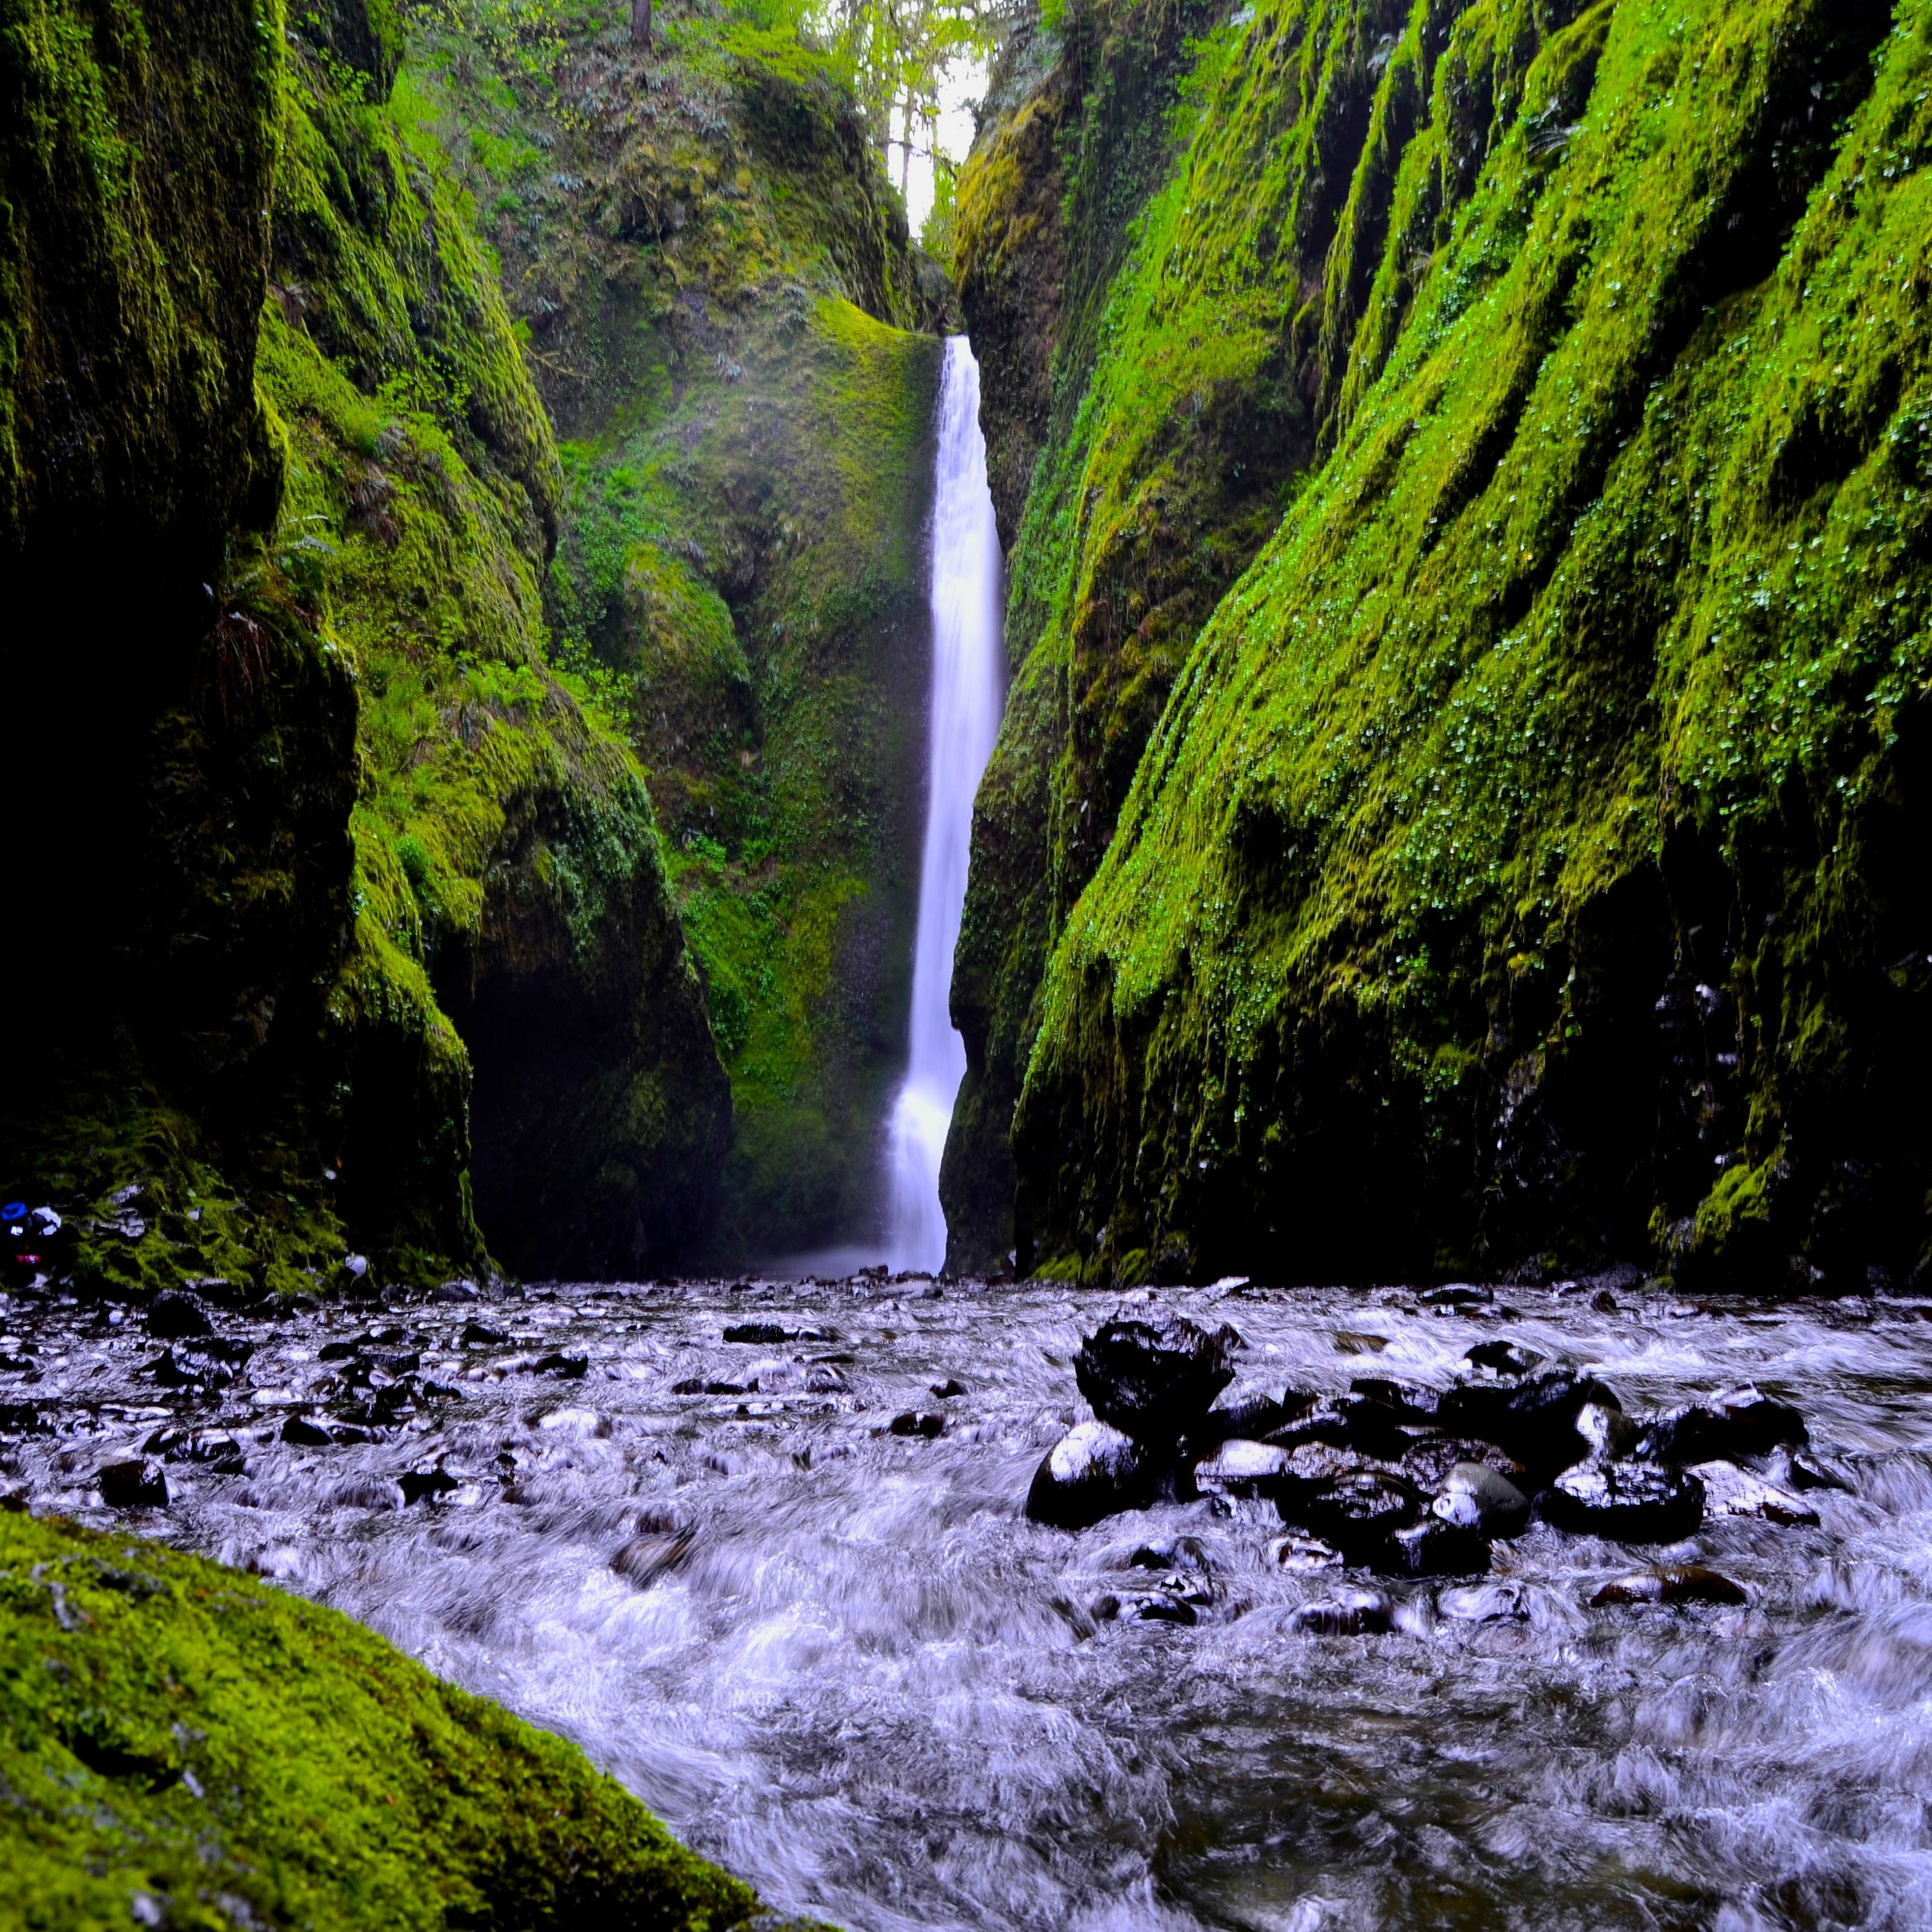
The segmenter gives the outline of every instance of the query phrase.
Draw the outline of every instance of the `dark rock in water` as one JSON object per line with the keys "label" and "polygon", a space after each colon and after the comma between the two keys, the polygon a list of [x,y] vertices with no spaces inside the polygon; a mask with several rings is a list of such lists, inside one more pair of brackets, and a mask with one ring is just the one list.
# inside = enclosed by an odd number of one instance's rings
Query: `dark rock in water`
{"label": "dark rock in water", "polygon": [[1096,1600],[1091,1608],[1092,1616],[1098,1622],[1120,1621],[1159,1623],[1190,1627],[1199,1622],[1199,1612],[1195,1601],[1180,1592],[1160,1591],[1124,1594],[1108,1593]]}
{"label": "dark rock in water", "polygon": [[454,1491],[461,1486],[459,1479],[440,1466],[405,1472],[398,1480],[406,1504],[412,1505],[421,1501]]}
{"label": "dark rock in water", "polygon": [[0,1403],[0,1434],[22,1435],[50,1432],[51,1425],[44,1419],[40,1406],[31,1402]]}
{"label": "dark rock in water", "polygon": [[1744,1590],[1732,1580],[1700,1564],[1665,1567],[1629,1574],[1605,1584],[1591,1599],[1592,1607],[1643,1604],[1742,1605],[1749,1600]]}
{"label": "dark rock in water", "polygon": [[1535,1475],[1566,1468],[1587,1454],[1589,1446],[1577,1432],[1575,1420],[1586,1405],[1620,1411],[1622,1405],[1614,1392],[1593,1378],[1561,1366],[1541,1372],[1518,1382],[1462,1383],[1445,1392],[1438,1416],[1443,1427],[1498,1444]]}
{"label": "dark rock in water", "polygon": [[907,1411],[895,1417],[889,1426],[890,1433],[896,1436],[932,1440],[944,1434],[946,1420],[943,1414]]}
{"label": "dark rock in water", "polygon": [[1352,1380],[1351,1393],[1373,1399],[1395,1412],[1406,1424],[1431,1425],[1436,1424],[1444,1390],[1426,1384],[1378,1377],[1360,1377]]}
{"label": "dark rock in water", "polygon": [[1420,1305],[1429,1307],[1457,1309],[1487,1304],[1493,1300],[1492,1292],[1464,1284],[1450,1284],[1423,1292],[1417,1298]]}
{"label": "dark rock in water", "polygon": [[956,1378],[949,1378],[944,1383],[931,1384],[929,1392],[935,1399],[948,1400],[964,1396],[968,1391]]}
{"label": "dark rock in water", "polygon": [[199,1301],[192,1295],[177,1291],[166,1289],[156,1294],[147,1308],[147,1324],[149,1333],[160,1340],[172,1340],[208,1335],[212,1332],[212,1325]]}
{"label": "dark rock in water", "polygon": [[343,1340],[325,1344],[317,1350],[317,1360],[324,1362],[349,1360],[380,1346],[373,1335],[365,1334],[353,1340]]}
{"label": "dark rock in water", "polygon": [[1211,1456],[1202,1459],[1193,1466],[1194,1484],[1202,1492],[1212,1495],[1251,1496],[1274,1494],[1288,1470],[1292,1452],[1278,1445],[1241,1438],[1222,1441]]}
{"label": "dark rock in water", "polygon": [[796,1331],[790,1330],[775,1322],[749,1322],[725,1327],[722,1334],[724,1342],[774,1346],[798,1340]]}
{"label": "dark rock in water", "polygon": [[1474,1623],[1527,1620],[1529,1612],[1526,1593],[1520,1584],[1507,1582],[1487,1582],[1443,1591],[1436,1600],[1441,1613],[1457,1621]]}
{"label": "dark rock in water", "polygon": [[694,1533],[687,1528],[653,1528],[644,1531],[625,1544],[612,1558],[610,1568],[640,1590],[647,1588],[658,1580],[678,1570],[687,1559],[694,1541]]}
{"label": "dark rock in water", "polygon": [[1450,1526],[1480,1533],[1486,1537],[1508,1538],[1520,1534],[1528,1524],[1530,1501],[1508,1478],[1484,1463],[1466,1460],[1453,1467],[1430,1506],[1432,1517]]}
{"label": "dark rock in water", "polygon": [[1628,1542],[1675,1541],[1694,1534],[1703,1519],[1703,1488],[1694,1477],[1652,1462],[1626,1461],[1582,1463],[1564,1472],[1538,1499],[1538,1510],[1544,1520],[1559,1529]]}
{"label": "dark rock in water", "polygon": [[1525,1377],[1546,1358],[1508,1341],[1498,1339],[1478,1343],[1467,1351],[1463,1360],[1472,1368],[1515,1378]]}
{"label": "dark rock in water", "polygon": [[104,1503],[113,1508],[166,1508],[170,1499],[164,1473],[159,1465],[146,1456],[118,1461],[104,1466],[97,1472],[95,1479]]}
{"label": "dark rock in water", "polygon": [[1398,1464],[1403,1472],[1424,1490],[1433,1492],[1441,1489],[1457,1465],[1466,1462],[1480,1464],[1493,1470],[1520,1488],[1528,1478],[1522,1465],[1497,1446],[1469,1438],[1433,1435],[1416,1437],[1402,1453]]}
{"label": "dark rock in water", "polygon": [[231,1433],[222,1430],[184,1430],[170,1426],[157,1431],[142,1446],[145,1454],[161,1456],[169,1462],[190,1462],[207,1466],[215,1474],[245,1474],[245,1459],[242,1445]]}
{"label": "dark rock in water", "polygon": [[566,1378],[581,1379],[588,1373],[588,1358],[554,1352],[541,1357],[533,1365],[533,1372]]}
{"label": "dark rock in water", "polygon": [[1816,1512],[1795,1495],[1727,1461],[1714,1460],[1690,1466],[1686,1472],[1703,1485],[1707,1515],[1756,1517],[1784,1526],[1816,1526],[1820,1520]]}
{"label": "dark rock in water", "polygon": [[1266,1439],[1309,1412],[1317,1400],[1311,1392],[1259,1386],[1250,1382],[1236,1382],[1222,1390],[1200,1423],[1187,1432],[1190,1444],[1198,1450],[1209,1449],[1220,1442],[1238,1438],[1253,1440]]}
{"label": "dark rock in water", "polygon": [[1122,1510],[1144,1508],[1153,1500],[1158,1486],[1159,1466],[1131,1437],[1103,1421],[1090,1421],[1077,1426],[1044,1457],[1033,1479],[1024,1510],[1029,1520],[1051,1526],[1074,1530],[1084,1528]]}
{"label": "dark rock in water", "polygon": [[476,1302],[480,1299],[480,1290],[473,1281],[459,1278],[443,1281],[432,1292],[431,1300],[444,1304],[465,1304]]}
{"label": "dark rock in water", "polygon": [[1268,1546],[1268,1558],[1280,1568],[1293,1571],[1311,1572],[1342,1567],[1346,1560],[1340,1550],[1323,1540],[1304,1534],[1291,1532],[1275,1538]]}
{"label": "dark rock in water", "polygon": [[506,1332],[472,1318],[465,1324],[460,1338],[462,1344],[466,1348],[501,1346],[508,1344],[509,1337]]}
{"label": "dark rock in water", "polygon": [[280,1441],[296,1447],[326,1448],[333,1446],[335,1439],[328,1426],[300,1415],[290,1415],[280,1432]]}
{"label": "dark rock in water", "polygon": [[1452,1522],[1432,1514],[1394,1531],[1376,1565],[1394,1574],[1424,1576],[1467,1576],[1486,1570],[1490,1562],[1490,1538],[1478,1527]]}
{"label": "dark rock in water", "polygon": [[1594,1402],[1587,1403],[1578,1412],[1574,1426],[1578,1436],[1589,1445],[1592,1460],[1617,1460],[1636,1453],[1642,1432],[1638,1424],[1619,1410]]}
{"label": "dark rock in water", "polygon": [[177,1342],[148,1366],[148,1372],[164,1386],[198,1388],[211,1390],[226,1386],[236,1380],[254,1352],[253,1342],[205,1336]]}
{"label": "dark rock in water", "polygon": [[1138,1545],[1127,1558],[1127,1567],[1154,1570],[1162,1570],[1205,1575],[1210,1573],[1210,1565],[1204,1547],[1196,1538],[1185,1534]]}
{"label": "dark rock in water", "polygon": [[1387,1633],[1392,1627],[1394,1608],[1390,1599],[1382,1591],[1359,1590],[1342,1592],[1334,1600],[1306,1604],[1294,1612],[1290,1622],[1294,1628],[1320,1635],[1358,1635]]}
{"label": "dark rock in water", "polygon": [[1372,1563],[1381,1558],[1393,1532],[1414,1520],[1423,1501],[1417,1488],[1395,1471],[1364,1471],[1340,1477],[1327,1486],[1298,1493],[1284,1492],[1277,1500],[1283,1522],[1309,1531],[1341,1550],[1352,1563]]}
{"label": "dark rock in water", "polygon": [[1325,1442],[1387,1460],[1395,1460],[1414,1440],[1402,1412],[1373,1396],[1354,1393],[1319,1400],[1300,1416],[1267,1434],[1264,1439],[1289,1448],[1306,1442]]}
{"label": "dark rock in water", "polygon": [[1810,1452],[1796,1449],[1782,1449],[1774,1452],[1766,1462],[1766,1472],[1768,1480],[1798,1492],[1827,1490],[1847,1494],[1856,1493],[1852,1484]]}
{"label": "dark rock in water", "polygon": [[1076,1363],[1077,1384],[1100,1421],[1140,1441],[1172,1443],[1198,1426],[1222,1389],[1234,1378],[1230,1353],[1241,1345],[1238,1334],[1226,1324],[1211,1334],[1184,1317],[1170,1316],[1154,1321],[1116,1318],[1082,1342]]}
{"label": "dark rock in water", "polygon": [[1664,1412],[1645,1426],[1640,1452],[1655,1460],[1680,1465],[1768,1454],[1780,1446],[1804,1444],[1809,1434],[1802,1415],[1795,1408],[1763,1395],[1752,1385],[1748,1384],[1719,1395],[1706,1403],[1686,1405]]}

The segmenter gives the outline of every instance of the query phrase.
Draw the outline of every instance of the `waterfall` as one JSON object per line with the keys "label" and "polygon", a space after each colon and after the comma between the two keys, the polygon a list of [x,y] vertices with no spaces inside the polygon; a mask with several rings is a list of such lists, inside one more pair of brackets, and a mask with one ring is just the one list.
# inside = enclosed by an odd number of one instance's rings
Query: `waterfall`
{"label": "waterfall", "polygon": [[966,888],[973,800],[998,729],[1002,704],[1002,560],[987,478],[984,440],[979,423],[979,367],[964,336],[946,341],[939,406],[930,594],[934,654],[929,726],[928,807],[920,878],[908,1074],[893,1107],[890,1136],[889,1259],[894,1268],[938,1270],[944,1261],[946,1231],[938,1192],[939,1168],[956,1093],[965,1069],[964,1044],[950,1021],[949,989]]}

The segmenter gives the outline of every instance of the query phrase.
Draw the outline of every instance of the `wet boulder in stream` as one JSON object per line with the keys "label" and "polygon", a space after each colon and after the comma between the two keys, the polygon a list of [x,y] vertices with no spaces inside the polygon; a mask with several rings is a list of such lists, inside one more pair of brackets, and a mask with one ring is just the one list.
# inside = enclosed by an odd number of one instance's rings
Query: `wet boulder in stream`
{"label": "wet boulder in stream", "polygon": [[1105,1421],[1094,1420],[1075,1426],[1042,1460],[1031,1483],[1024,1510],[1028,1520],[1049,1526],[1077,1531],[1124,1510],[1146,1508],[1156,1494],[1162,1465],[1130,1436]]}
{"label": "wet boulder in stream", "polygon": [[1568,1368],[1558,1366],[1517,1380],[1462,1382],[1444,1392],[1438,1415],[1442,1427],[1502,1446],[1535,1476],[1564,1469],[1590,1452],[1592,1446],[1576,1426],[1580,1414],[1589,1406],[1620,1412],[1622,1404],[1614,1392],[1594,1378]]}
{"label": "wet boulder in stream", "polygon": [[1172,1444],[1199,1426],[1222,1390],[1234,1378],[1231,1353],[1242,1345],[1237,1334],[1225,1324],[1210,1333],[1185,1317],[1167,1316],[1152,1320],[1114,1318],[1083,1340],[1075,1364],[1078,1386],[1101,1422],[1138,1442]]}
{"label": "wet boulder in stream", "polygon": [[1644,1426],[1639,1452],[1654,1460],[1682,1466],[1713,1460],[1766,1455],[1780,1447],[1802,1445],[1809,1439],[1805,1422],[1796,1408],[1763,1395],[1754,1385],[1748,1384],[1719,1394],[1706,1402],[1682,1405],[1664,1412]]}
{"label": "wet boulder in stream", "polygon": [[211,1322],[199,1301],[192,1295],[180,1291],[164,1290],[156,1294],[148,1305],[146,1319],[149,1334],[158,1340],[168,1340],[209,1335],[212,1331]]}
{"label": "wet boulder in stream", "polygon": [[1530,1500],[1508,1478],[1484,1463],[1466,1460],[1453,1467],[1430,1506],[1432,1516],[1444,1524],[1491,1538],[1511,1538],[1527,1527],[1531,1510]]}
{"label": "wet boulder in stream", "polygon": [[1702,1486],[1694,1476],[1653,1463],[1635,1461],[1592,1462],[1566,1469],[1538,1499],[1537,1510],[1544,1520],[1565,1532],[1631,1542],[1673,1542],[1694,1534],[1703,1519],[1705,1498]]}

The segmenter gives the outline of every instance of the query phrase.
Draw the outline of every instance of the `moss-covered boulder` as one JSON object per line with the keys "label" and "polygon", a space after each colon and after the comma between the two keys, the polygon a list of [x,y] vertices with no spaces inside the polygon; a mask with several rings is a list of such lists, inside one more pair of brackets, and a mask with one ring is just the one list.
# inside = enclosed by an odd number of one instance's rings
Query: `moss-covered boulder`
{"label": "moss-covered boulder", "polygon": [[[1202,290],[1229,345],[1315,344],[1303,391],[1320,460],[1256,562],[1186,650],[1100,867],[1058,938],[1016,1128],[1022,1261],[1096,1277],[1251,1270],[1341,1276],[1636,1260],[1746,1288],[1898,1277],[1921,1260],[1932,1153],[1912,1100],[1928,1076],[1928,934],[1914,856],[1922,846],[1926,334],[1926,158],[1932,20],[1924,8],[1744,0],[1688,7],[1418,8],[1400,16],[1286,1],[1244,10],[1200,50],[1181,153],[1109,301],[1124,328],[1156,264],[1168,278],[1157,328]],[[1299,232],[1270,197],[1276,161],[1342,123],[1299,108],[1320,46],[1324,76],[1365,55],[1357,139],[1321,172],[1335,219],[1318,274],[1273,298],[1271,266]]]}
{"label": "moss-covered boulder", "polygon": [[83,1932],[128,1927],[326,1926],[341,1930],[592,1924],[655,1932],[716,1932],[747,1923],[757,1908],[751,1889],[678,1846],[645,1808],[565,1742],[440,1681],[347,1618],[202,1559],[20,1514],[0,1514],[0,1862],[8,1876],[0,1922],[26,1932]]}
{"label": "moss-covered boulder", "polygon": [[928,663],[923,549],[944,283],[915,252],[859,112],[826,58],[746,10],[660,7],[653,49],[641,55],[608,12],[565,10],[539,35],[514,10],[482,1],[459,9],[422,10],[400,92],[468,184],[479,234],[496,253],[536,382],[564,440],[562,533],[547,595],[559,652],[622,718],[663,824],[673,884],[732,1086],[735,1127],[711,1258],[729,1264],[872,1234],[878,1207],[880,1132],[904,1054],[923,792],[923,719]]}

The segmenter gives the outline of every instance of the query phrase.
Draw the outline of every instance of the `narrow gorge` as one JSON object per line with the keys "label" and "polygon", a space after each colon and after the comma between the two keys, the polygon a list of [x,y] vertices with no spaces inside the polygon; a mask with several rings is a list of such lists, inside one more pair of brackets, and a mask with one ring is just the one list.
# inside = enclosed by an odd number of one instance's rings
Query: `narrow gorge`
{"label": "narrow gorge", "polygon": [[1932,0],[0,0],[0,790],[10,906],[0,1162],[0,1928],[1903,1928],[1932,1922],[1924,1502],[1932,1478],[1932,936],[1924,743],[1932,656]]}

